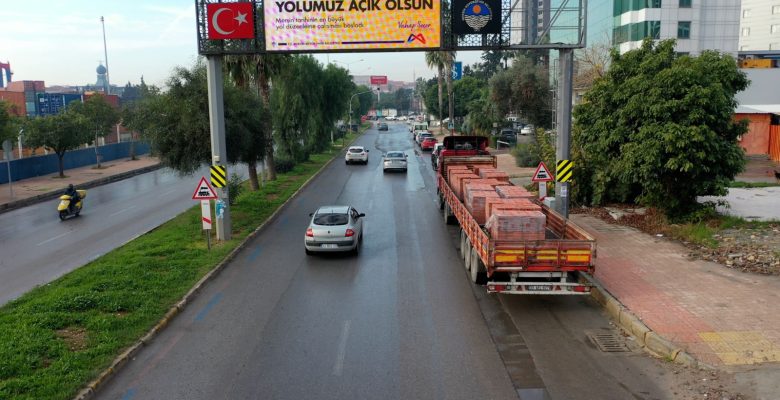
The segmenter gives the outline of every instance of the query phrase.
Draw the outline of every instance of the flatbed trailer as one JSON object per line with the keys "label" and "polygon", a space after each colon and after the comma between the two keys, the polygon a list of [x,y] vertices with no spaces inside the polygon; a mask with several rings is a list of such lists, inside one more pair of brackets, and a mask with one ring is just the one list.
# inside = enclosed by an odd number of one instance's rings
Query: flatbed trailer
{"label": "flatbed trailer", "polygon": [[593,273],[596,254],[596,241],[586,231],[544,204],[537,201],[546,217],[545,240],[509,241],[500,241],[492,239],[487,231],[481,226],[454,192],[447,179],[447,166],[459,164],[472,168],[480,166],[496,166],[496,156],[482,155],[467,156],[452,156],[442,158],[437,174],[439,202],[446,224],[460,224],[460,240],[459,247],[466,269],[474,283],[486,286],[488,292],[533,295],[589,295],[592,286],[582,278],[581,273]]}

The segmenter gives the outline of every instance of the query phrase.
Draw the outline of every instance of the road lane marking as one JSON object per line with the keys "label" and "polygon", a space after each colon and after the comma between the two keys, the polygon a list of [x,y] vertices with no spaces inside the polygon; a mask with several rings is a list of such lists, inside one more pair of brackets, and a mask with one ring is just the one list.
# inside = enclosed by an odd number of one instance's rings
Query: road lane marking
{"label": "road lane marking", "polygon": [[124,396],[123,395],[122,400],[130,400],[134,397],[136,393],[136,389],[135,388],[132,388],[128,389]]}
{"label": "road lane marking", "polygon": [[203,320],[208,313],[219,301],[222,297],[222,292],[215,294],[212,298],[196,316],[194,320],[199,321]]}
{"label": "road lane marking", "polygon": [[111,216],[115,216],[122,213],[134,208],[136,208],[135,204],[134,206],[130,206],[123,209],[112,214],[109,215]]}
{"label": "road lane marking", "polygon": [[177,192],[177,190],[170,190],[168,191],[167,191],[161,194],[161,196],[164,196]]}
{"label": "road lane marking", "polygon": [[60,238],[69,234],[71,232],[67,232],[63,233],[54,237],[44,241],[37,244],[37,246],[41,246],[42,245],[50,242]]}
{"label": "road lane marking", "polygon": [[336,361],[334,365],[333,371],[333,375],[340,376],[342,375],[343,367],[345,356],[347,341],[348,339],[351,321],[350,320],[346,320],[342,329]]}

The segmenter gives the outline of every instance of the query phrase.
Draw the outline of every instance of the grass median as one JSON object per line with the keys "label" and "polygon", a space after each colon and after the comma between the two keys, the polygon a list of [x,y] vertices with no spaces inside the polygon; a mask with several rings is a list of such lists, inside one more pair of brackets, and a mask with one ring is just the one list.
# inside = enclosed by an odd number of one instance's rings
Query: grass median
{"label": "grass median", "polygon": [[[276,181],[266,183],[259,192],[244,192],[232,208],[233,240],[212,245],[211,252],[207,248],[200,221],[200,207],[196,206],[149,232],[53,282],[37,288],[0,308],[0,399],[70,399],[90,381],[97,377],[119,354],[149,331],[193,285],[220,262],[294,193],[308,179],[340,152],[341,147],[334,147],[327,152],[311,156],[309,161],[298,165],[290,172],[279,174]],[[348,143],[357,135],[351,135],[344,140]]]}

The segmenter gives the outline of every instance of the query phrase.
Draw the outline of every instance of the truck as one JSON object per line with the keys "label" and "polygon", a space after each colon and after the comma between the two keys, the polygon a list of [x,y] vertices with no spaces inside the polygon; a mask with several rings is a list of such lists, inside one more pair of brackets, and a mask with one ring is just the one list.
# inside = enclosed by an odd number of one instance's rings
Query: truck
{"label": "truck", "polygon": [[589,295],[592,287],[583,277],[584,272],[593,275],[596,252],[596,241],[590,234],[537,199],[531,200],[540,208],[546,220],[543,237],[532,240],[498,240],[491,236],[490,232],[468,209],[450,181],[448,174],[451,166],[464,166],[469,169],[497,167],[496,157],[486,151],[488,141],[486,137],[472,136],[446,136],[439,154],[437,175],[438,203],[446,224],[459,224],[459,251],[472,282],[485,286],[489,293],[521,294],[526,295]]}

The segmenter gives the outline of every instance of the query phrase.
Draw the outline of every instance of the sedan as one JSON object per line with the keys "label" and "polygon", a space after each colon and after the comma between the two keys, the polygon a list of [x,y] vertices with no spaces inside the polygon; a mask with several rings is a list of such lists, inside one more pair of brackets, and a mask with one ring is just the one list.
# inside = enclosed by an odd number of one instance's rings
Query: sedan
{"label": "sedan", "polygon": [[378,123],[377,128],[380,131],[388,131],[389,129],[388,125],[385,123]]}
{"label": "sedan", "polygon": [[419,133],[416,137],[416,142],[418,145],[421,144],[424,139],[429,137],[433,137],[434,136],[433,134],[428,132],[423,132],[425,133]]}
{"label": "sedan", "polygon": [[369,150],[361,146],[351,146],[347,151],[345,155],[345,163],[350,164],[354,162],[359,162],[364,164],[368,164],[368,154]]}
{"label": "sedan", "polygon": [[357,255],[362,238],[362,230],[363,226],[362,219],[366,214],[356,212],[355,207],[340,205],[322,206],[315,212],[311,214],[311,221],[306,231],[304,244],[306,254],[310,255],[315,252],[351,252]]}
{"label": "sedan", "polygon": [[433,137],[425,137],[422,141],[420,145],[421,146],[421,150],[425,151],[426,150],[433,150],[434,147],[437,142],[437,139]]}
{"label": "sedan", "polygon": [[403,172],[407,172],[407,156],[404,152],[400,151],[391,151],[386,153],[383,157],[383,172],[386,172],[390,170],[402,170]]}

